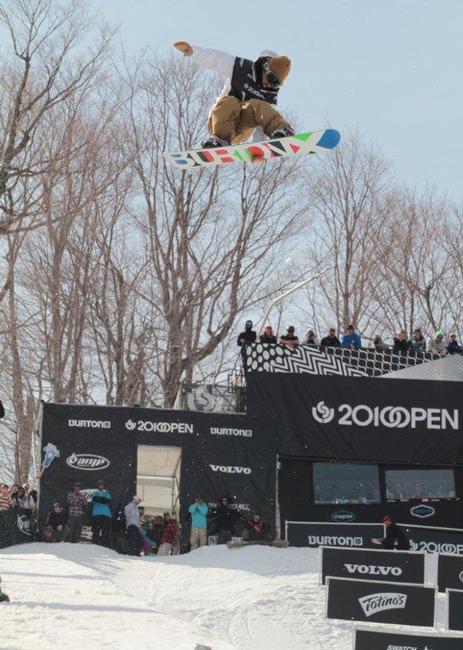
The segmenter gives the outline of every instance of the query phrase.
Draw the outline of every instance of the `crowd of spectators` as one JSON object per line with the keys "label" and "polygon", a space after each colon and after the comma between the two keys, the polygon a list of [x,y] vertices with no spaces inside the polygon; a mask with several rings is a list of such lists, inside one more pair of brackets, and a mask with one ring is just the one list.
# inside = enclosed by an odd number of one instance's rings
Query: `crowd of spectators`
{"label": "crowd of spectators", "polygon": [[278,343],[292,349],[300,344],[318,347],[339,347],[356,350],[367,347],[380,351],[388,350],[400,354],[411,352],[429,352],[436,356],[444,356],[450,354],[463,354],[463,346],[458,342],[456,334],[452,333],[446,338],[444,332],[440,329],[435,332],[434,336],[429,338],[428,343],[420,328],[415,328],[411,337],[402,329],[393,336],[391,345],[384,343],[380,335],[376,334],[372,337],[368,345],[364,346],[360,335],[353,324],[349,324],[338,338],[336,327],[331,327],[326,335],[320,340],[314,328],[308,329],[301,341],[297,335],[294,326],[290,325],[284,334],[279,336],[275,333],[270,325],[265,326],[258,338],[257,333],[253,328],[253,321],[246,321],[246,329],[238,335],[237,343],[241,348],[242,355],[245,356],[245,346],[258,341],[265,344],[273,344]]}
{"label": "crowd of spectators", "polygon": [[35,529],[37,514],[37,494],[36,490],[32,489],[29,483],[25,483],[21,486],[16,483],[9,485],[5,483],[0,483],[0,512],[15,511],[23,515],[28,523],[29,529],[31,532]]}
{"label": "crowd of spectators", "polygon": [[[84,525],[90,534],[86,538],[94,544],[114,548],[120,552],[132,555],[156,554],[160,556],[179,553],[180,544],[180,531],[175,514],[165,512],[163,516],[146,514],[140,496],[136,495],[126,504],[113,509],[111,493],[100,479],[95,490],[81,490],[80,482],[75,482],[62,501],[55,501],[41,523],[37,522],[37,494],[27,483],[23,486],[0,484],[0,512],[17,509],[37,524],[31,527],[32,538],[50,543],[68,542],[77,543],[81,541]],[[190,551],[211,543],[225,543],[236,537],[248,541],[269,540],[270,530],[258,513],[248,520],[228,496],[222,496],[216,504],[207,504],[198,494],[188,508],[191,526],[190,539]]]}

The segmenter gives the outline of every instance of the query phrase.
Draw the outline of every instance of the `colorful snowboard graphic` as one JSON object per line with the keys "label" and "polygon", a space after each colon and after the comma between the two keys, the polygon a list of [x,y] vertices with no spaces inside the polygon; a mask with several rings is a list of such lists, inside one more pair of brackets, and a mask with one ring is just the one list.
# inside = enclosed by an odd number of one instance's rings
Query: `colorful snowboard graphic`
{"label": "colorful snowboard graphic", "polygon": [[165,151],[164,156],[166,161],[181,168],[203,167],[235,163],[244,163],[268,160],[300,154],[318,153],[322,151],[335,148],[340,140],[340,133],[333,129],[326,129],[317,131],[303,133],[292,136],[270,140],[262,142],[233,145],[210,149],[189,150],[181,152],[171,153]]}

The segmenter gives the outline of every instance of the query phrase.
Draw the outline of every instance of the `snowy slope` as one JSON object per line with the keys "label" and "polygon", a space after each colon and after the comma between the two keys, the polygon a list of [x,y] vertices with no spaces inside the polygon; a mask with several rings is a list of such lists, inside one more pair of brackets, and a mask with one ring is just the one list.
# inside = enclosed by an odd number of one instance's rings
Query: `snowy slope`
{"label": "snowy slope", "polygon": [[[193,650],[199,642],[217,650],[328,650],[350,650],[352,646],[352,624],[326,621],[324,617],[324,589],[318,586],[317,551],[306,549],[281,549],[254,547],[230,550],[222,546],[203,548],[187,555],[162,558],[129,558],[101,548],[88,545],[54,544],[30,544],[0,551],[0,571],[4,588],[14,602],[0,606],[0,650],[47,650],[58,647],[62,650],[97,650],[108,648],[115,650]],[[443,621],[443,600],[439,602],[438,620]]]}

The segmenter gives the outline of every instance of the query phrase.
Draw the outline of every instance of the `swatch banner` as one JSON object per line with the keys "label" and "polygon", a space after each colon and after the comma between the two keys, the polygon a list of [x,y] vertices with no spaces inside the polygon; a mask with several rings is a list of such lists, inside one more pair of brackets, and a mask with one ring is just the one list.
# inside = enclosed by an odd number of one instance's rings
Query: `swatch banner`
{"label": "swatch banner", "polygon": [[414,553],[406,551],[371,550],[366,549],[321,547],[321,581],[323,585],[327,576],[366,579],[381,582],[391,581],[405,583],[425,584],[425,553]]}
{"label": "swatch banner", "polygon": [[380,538],[384,536],[384,526],[381,524],[346,524],[319,522],[307,522],[285,521],[286,533],[285,537],[290,546],[308,547],[331,546],[335,547],[370,548],[378,550],[378,546],[371,541],[374,538]]}
{"label": "swatch banner", "polygon": [[83,490],[93,491],[98,480],[103,480],[112,496],[113,510],[126,504],[136,492],[138,445],[173,446],[181,449],[180,516],[184,537],[188,538],[190,521],[188,507],[198,493],[207,503],[215,503],[224,495],[229,497],[247,519],[258,511],[270,526],[274,525],[276,456],[275,443],[270,440],[263,443],[244,416],[223,414],[137,408],[66,405],[49,403],[43,406],[42,436],[43,446],[50,442],[60,450],[60,455],[44,473],[41,482],[40,513],[45,516],[55,500],[63,502],[74,481],[79,481]]}
{"label": "swatch banner", "polygon": [[463,631],[463,590],[457,590],[447,589],[448,605],[448,612],[447,621],[449,630],[454,630]]}
{"label": "swatch banner", "polygon": [[330,619],[337,619],[405,625],[433,627],[435,616],[435,602],[436,588],[427,586],[403,584],[392,582],[375,583],[369,580],[362,580],[327,577],[326,616]]}
{"label": "swatch banner", "polygon": [[14,545],[32,541],[29,516],[24,510],[16,508],[14,510],[4,511],[0,512],[0,548],[3,548]]}
{"label": "swatch banner", "polygon": [[429,527],[414,525],[399,524],[404,531],[410,542],[410,549],[414,551],[432,553],[443,553],[455,555],[463,555],[463,529],[454,529],[435,527]]}
{"label": "swatch banner", "polygon": [[437,580],[438,588],[440,592],[444,592],[447,588],[458,589],[463,589],[463,556],[443,554],[439,553],[438,557]]}
{"label": "swatch banner", "polygon": [[278,433],[280,454],[315,458],[369,460],[373,459],[377,462],[425,462],[433,464],[463,464],[463,447],[460,434],[463,428],[463,409],[461,405],[461,390],[458,382],[381,380],[384,384],[384,390],[379,390],[378,380],[373,378],[333,376],[315,376],[308,374],[295,374],[256,372],[248,375],[248,414],[257,419],[257,425],[266,431],[270,427]]}
{"label": "swatch banner", "polygon": [[354,641],[353,650],[447,650],[461,650],[463,647],[463,636],[456,637],[442,634],[437,635],[433,634],[427,634],[399,632],[393,632],[381,630],[356,628],[354,634]]}

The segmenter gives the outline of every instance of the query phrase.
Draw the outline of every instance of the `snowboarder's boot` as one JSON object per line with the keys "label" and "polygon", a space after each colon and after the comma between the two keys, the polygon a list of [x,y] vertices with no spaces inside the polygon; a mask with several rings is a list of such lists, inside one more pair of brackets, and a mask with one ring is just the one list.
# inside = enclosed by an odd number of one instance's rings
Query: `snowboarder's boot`
{"label": "snowboarder's boot", "polygon": [[227,141],[217,136],[213,135],[211,135],[207,140],[202,143],[202,148],[217,148],[230,145],[230,142]]}
{"label": "snowboarder's boot", "polygon": [[296,133],[295,132],[292,128],[288,126],[289,127],[281,127],[272,132],[269,136],[270,139],[282,138],[285,137],[292,136]]}

